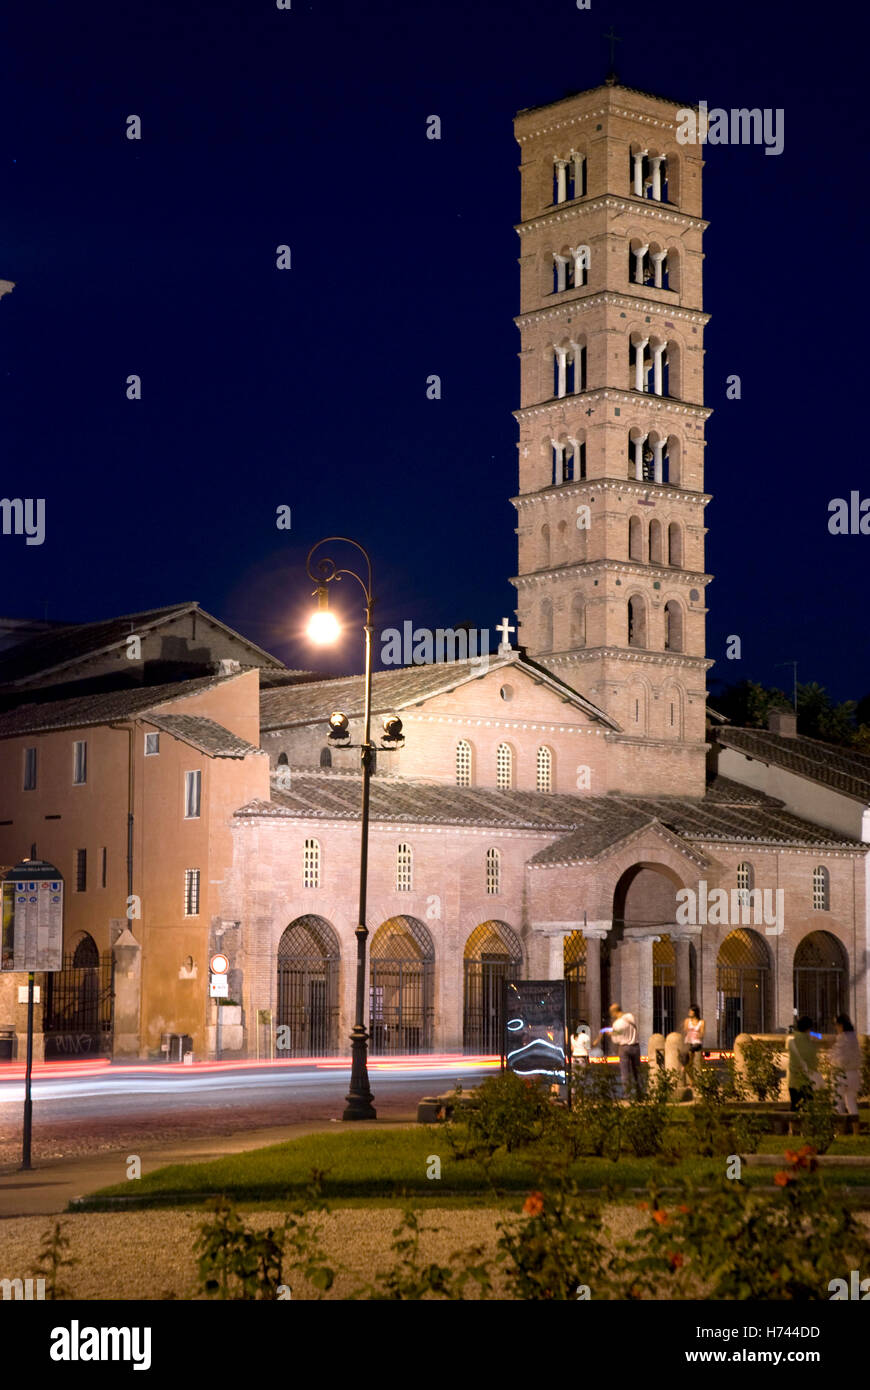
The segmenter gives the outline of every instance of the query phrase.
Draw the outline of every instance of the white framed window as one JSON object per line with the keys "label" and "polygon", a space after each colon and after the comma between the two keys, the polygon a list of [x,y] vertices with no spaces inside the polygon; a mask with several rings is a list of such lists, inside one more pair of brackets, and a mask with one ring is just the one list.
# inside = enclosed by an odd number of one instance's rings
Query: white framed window
{"label": "white framed window", "polygon": [[396,886],[398,892],[412,892],[413,880],[413,859],[411,846],[403,842],[397,849]]}
{"label": "white framed window", "polygon": [[200,870],[196,868],[185,869],[184,892],[184,913],[185,917],[195,916],[199,914],[200,906]]}
{"label": "white framed window", "polygon": [[813,870],[812,891],[812,906],[814,910],[830,911],[830,878],[828,870],[822,865]]}
{"label": "white framed window", "polygon": [[493,847],[486,851],[486,891],[488,895],[496,895],[500,893],[500,881],[501,859],[499,850]]}
{"label": "white framed window", "polygon": [[460,739],[456,746],[456,785],[462,787],[470,787],[472,772],[472,750],[471,745],[466,739]]}
{"label": "white framed window", "polygon": [[315,838],[305,838],[303,848],[303,887],[308,888],[318,888],[320,884],[320,842]]}
{"label": "white framed window", "polygon": [[37,747],[29,747],[24,749],[23,784],[23,790],[29,790],[36,789],[37,783]]}
{"label": "white framed window", "polygon": [[200,770],[185,772],[185,818],[199,818],[201,811],[201,784],[202,774]]}
{"label": "white framed window", "polygon": [[159,754],[159,733],[153,732],[146,732],[144,736],[144,756],[154,756]]}
{"label": "white framed window", "polygon": [[76,849],[75,880],[75,892],[85,892],[87,888],[87,853],[86,849]]}
{"label": "white framed window", "polygon": [[73,746],[73,785],[84,785],[87,781],[87,741],[74,741]]}
{"label": "white framed window", "polygon": [[513,771],[513,761],[512,750],[507,743],[499,743],[496,752],[496,779],[498,788],[506,789],[512,787]]}
{"label": "white framed window", "polygon": [[537,752],[537,780],[536,787],[539,792],[552,792],[552,752],[547,746],[541,746]]}

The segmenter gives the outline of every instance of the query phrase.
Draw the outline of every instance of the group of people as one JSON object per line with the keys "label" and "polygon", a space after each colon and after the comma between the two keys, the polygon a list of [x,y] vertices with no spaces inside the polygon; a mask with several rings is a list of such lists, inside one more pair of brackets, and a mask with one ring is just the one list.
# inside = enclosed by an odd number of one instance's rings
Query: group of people
{"label": "group of people", "polygon": [[[836,1038],[827,1056],[833,1070],[837,1096],[837,1111],[855,1123],[858,1119],[858,1098],[860,1086],[862,1061],[860,1043],[850,1018],[846,1013],[837,1014],[835,1022]],[[820,1082],[819,1059],[821,1035],[812,1032],[812,1018],[805,1015],[798,1018],[787,1045],[787,1084],[792,1110],[798,1110],[805,1105]]]}
{"label": "group of people", "polygon": [[[617,1049],[622,1093],[625,1098],[641,1091],[640,1050],[636,1020],[630,1012],[624,1012],[618,1002],[609,1007],[611,1026],[601,1028],[594,1040],[589,1023],[579,1021],[571,1038],[572,1063],[584,1067],[595,1049],[600,1050],[602,1036],[608,1035]],[[849,1016],[841,1012],[835,1020],[836,1037],[828,1055],[835,1077],[838,1113],[857,1121],[862,1060],[859,1040]],[[787,1083],[792,1109],[796,1110],[805,1104],[820,1080],[818,1061],[821,1036],[812,1032],[812,1019],[803,1015],[797,1021],[787,1043]],[[681,1063],[690,1073],[704,1051],[705,1022],[697,1005],[691,1005],[682,1027]]]}

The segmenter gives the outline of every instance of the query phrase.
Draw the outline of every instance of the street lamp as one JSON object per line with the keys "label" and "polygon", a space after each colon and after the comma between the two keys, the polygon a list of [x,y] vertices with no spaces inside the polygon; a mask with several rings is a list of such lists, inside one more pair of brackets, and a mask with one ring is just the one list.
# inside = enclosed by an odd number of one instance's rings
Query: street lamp
{"label": "street lamp", "polygon": [[[362,774],[361,834],[358,924],[356,928],[357,958],[355,1021],[351,1036],[352,1066],[350,1088],[343,1120],[376,1119],[367,1070],[367,1034],[364,1021],[366,977],[366,944],[368,935],[366,921],[370,779],[375,748],[371,740],[372,653],[373,618],[372,567],[370,557],[363,547],[349,538],[332,536],[319,541],[309,552],[306,563],[307,576],[316,584],[317,607],[308,625],[309,636],[320,645],[334,641],[341,629],[328,607],[328,584],[347,575],[356,579],[365,595],[365,684],[362,741],[358,746],[350,744],[349,718],[339,710],[330,715],[328,741],[336,747],[360,747]],[[366,564],[365,579],[351,569],[339,568],[332,559],[323,557],[316,562],[316,574],[312,567],[314,554],[320,547],[334,541],[352,545],[363,555]],[[404,742],[401,720],[395,714],[385,717],[381,747],[385,750],[401,747]]]}

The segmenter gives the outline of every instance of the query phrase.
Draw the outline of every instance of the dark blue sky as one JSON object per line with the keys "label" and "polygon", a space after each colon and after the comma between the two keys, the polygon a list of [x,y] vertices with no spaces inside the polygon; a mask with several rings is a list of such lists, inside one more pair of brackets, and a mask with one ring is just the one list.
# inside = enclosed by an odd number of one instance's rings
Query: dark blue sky
{"label": "dark blue sky", "polygon": [[[324,665],[297,636],[310,589],[302,568],[307,547],[325,533],[348,532],[371,547],[377,570],[381,625],[447,626],[464,620],[489,629],[514,606],[515,533],[517,362],[519,154],[511,129],[514,112],[602,82],[608,66],[602,30],[617,27],[619,78],[628,85],[710,105],[785,108],[785,151],[771,158],[758,147],[707,147],[705,172],[707,353],[708,485],[709,654],[718,660],[711,677],[789,682],[775,662],[798,659],[800,679],[824,682],[840,698],[870,691],[870,654],[859,619],[870,538],[828,535],[828,500],[869,486],[864,424],[855,407],[866,396],[867,150],[863,19],[854,11],[849,37],[784,3],[684,7],[560,0],[478,0],[433,5],[294,0],[289,12],[269,0],[114,0],[81,5],[12,2],[0,32],[0,275],[17,286],[0,304],[0,496],[46,498],[47,538],[40,548],[0,534],[0,614],[86,620],[192,598],[295,665]],[[725,636],[742,636],[743,661],[724,661]],[[425,117],[437,112],[444,126],[440,143],[425,139]],[[360,664],[353,641],[335,656],[336,670]],[[124,399],[128,373],[143,377],[142,402]],[[293,270],[275,270],[275,247],[291,245]],[[443,378],[443,400],[426,400],[427,374]],[[728,374],[742,376],[742,400],[724,399]],[[292,531],[275,530],[278,505],[292,507]],[[126,117],[142,117],[142,141],[125,139]]]}

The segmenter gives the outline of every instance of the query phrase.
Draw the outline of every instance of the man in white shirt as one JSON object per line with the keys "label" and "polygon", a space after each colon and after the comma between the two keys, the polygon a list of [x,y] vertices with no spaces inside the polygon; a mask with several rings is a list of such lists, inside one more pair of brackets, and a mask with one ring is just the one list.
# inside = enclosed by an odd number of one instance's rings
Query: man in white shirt
{"label": "man in white shirt", "polygon": [[628,1098],[633,1090],[635,1095],[640,1095],[640,1051],[636,1021],[631,1013],[623,1012],[619,1003],[613,1003],[608,1010],[612,1021],[610,1029],[601,1030],[610,1033],[618,1053],[623,1098]]}

